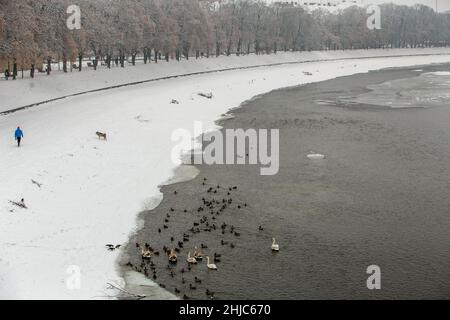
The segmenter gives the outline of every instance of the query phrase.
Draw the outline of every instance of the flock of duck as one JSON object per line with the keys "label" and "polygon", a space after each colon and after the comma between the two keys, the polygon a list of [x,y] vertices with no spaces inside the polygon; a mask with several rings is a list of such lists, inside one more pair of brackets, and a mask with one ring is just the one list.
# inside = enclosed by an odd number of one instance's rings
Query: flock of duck
{"label": "flock of duck", "polygon": [[[178,209],[170,208],[165,216],[163,226],[157,228],[157,232],[161,235],[159,240],[165,239],[169,239],[166,230],[169,229],[170,219],[179,214],[193,214],[201,219],[193,221],[191,227],[183,233],[181,241],[176,241],[174,237],[170,235],[170,244],[162,245],[162,253],[147,243],[136,243],[137,254],[136,263],[127,262],[127,266],[132,268],[157,282],[167,277],[181,279],[180,287],[174,287],[172,292],[181,296],[184,287],[183,299],[189,299],[189,293],[194,291],[202,281],[197,274],[189,284],[187,274],[192,271],[194,266],[206,262],[205,271],[215,271],[220,270],[216,263],[220,263],[222,254],[216,252],[211,255],[205,255],[203,251],[208,249],[208,245],[203,243],[190,249],[185,247],[195,235],[204,232],[211,232],[218,231],[223,235],[220,243],[221,247],[234,249],[237,245],[228,238],[232,237],[237,240],[241,235],[234,226],[223,222],[219,225],[218,220],[219,216],[229,211],[239,210],[248,207],[247,203],[236,203],[231,194],[239,188],[235,187],[221,187],[220,185],[210,186],[206,178],[202,178],[201,185],[207,193],[201,200],[201,204],[195,209]],[[273,237],[271,248],[272,252],[278,252],[281,248]],[[206,288],[206,296],[211,299],[215,298],[215,293]],[[180,260],[185,260],[186,264],[181,269],[177,269]],[[163,283],[159,282],[160,287],[168,289]],[[182,251],[188,253],[181,259]],[[263,227],[259,226],[258,231],[264,231]],[[165,260],[167,267],[161,268]],[[174,191],[174,196],[178,196],[178,191]],[[164,269],[164,274],[159,273]]]}

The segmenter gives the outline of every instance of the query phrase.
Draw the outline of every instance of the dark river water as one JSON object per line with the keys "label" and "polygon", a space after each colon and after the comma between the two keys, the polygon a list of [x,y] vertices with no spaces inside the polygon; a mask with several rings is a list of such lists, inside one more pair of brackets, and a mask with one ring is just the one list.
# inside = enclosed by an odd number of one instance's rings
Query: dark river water
{"label": "dark river water", "polygon": [[[280,128],[280,170],[277,176],[260,176],[259,166],[199,166],[201,174],[194,180],[164,187],[164,200],[158,208],[144,214],[145,226],[133,241],[146,241],[158,248],[171,243],[170,237],[175,236],[175,243],[205,214],[196,212],[204,199],[233,197],[233,205],[213,222],[220,226],[223,222],[234,225],[240,237],[214,230],[191,235],[180,255],[185,256],[194,245],[207,244],[206,254],[220,253],[222,257],[216,272],[208,271],[204,263],[193,267],[191,271],[181,274],[180,270],[186,266],[184,257],[173,269],[174,277],[170,275],[166,258],[155,258],[158,277],[156,282],[161,283],[171,292],[176,288],[191,298],[206,299],[205,289],[214,291],[217,299],[446,299],[450,296],[450,80],[449,65],[404,69],[393,69],[342,78],[274,92],[254,99],[233,112],[236,118],[220,123],[227,128]],[[375,264],[381,268],[381,290],[368,290],[366,268]],[[157,231],[171,207],[176,210],[171,216],[168,230]],[[326,155],[325,160],[311,161],[306,157],[312,151]],[[280,243],[280,252],[273,255],[270,249],[272,236]],[[218,184],[223,188],[212,196],[207,189]],[[188,287],[196,275],[201,281],[194,290]],[[229,196],[223,187],[238,186]],[[222,240],[233,243],[235,248],[220,244]],[[132,262],[137,265],[140,257],[132,254]],[[206,176],[207,186],[201,185]]]}

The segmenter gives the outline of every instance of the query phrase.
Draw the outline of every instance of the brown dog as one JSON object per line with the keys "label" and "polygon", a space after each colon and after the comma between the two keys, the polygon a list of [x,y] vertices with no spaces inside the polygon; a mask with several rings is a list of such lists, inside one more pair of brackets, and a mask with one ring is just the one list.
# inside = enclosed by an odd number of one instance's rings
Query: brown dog
{"label": "brown dog", "polygon": [[100,140],[101,139],[107,140],[107,135],[106,133],[96,132],[96,134]]}

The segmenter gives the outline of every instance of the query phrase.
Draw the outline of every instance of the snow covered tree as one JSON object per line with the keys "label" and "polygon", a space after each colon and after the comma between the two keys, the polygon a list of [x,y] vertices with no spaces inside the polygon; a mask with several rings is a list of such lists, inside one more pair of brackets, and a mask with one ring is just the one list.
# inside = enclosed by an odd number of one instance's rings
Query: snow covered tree
{"label": "snow covered tree", "polygon": [[68,17],[67,8],[74,3],[69,0],[0,0],[0,69],[10,69],[13,79],[17,78],[19,69],[31,69],[30,75],[34,76],[35,67],[42,71],[44,62],[49,75],[51,71],[52,61],[63,61],[63,70],[67,73],[67,63],[78,60],[78,67],[81,72],[84,59],[91,59],[96,70],[100,61],[105,61],[105,65],[110,69],[113,62],[123,67],[130,56],[131,64],[135,66],[138,55],[142,56],[144,62],[176,59],[216,55],[276,53],[280,49],[286,51],[323,50],[445,46],[450,45],[450,13],[437,13],[425,5],[401,6],[390,4],[381,4],[382,30],[369,30],[366,25],[367,15],[365,8],[354,6],[334,13],[321,9],[310,12],[301,7],[288,4],[269,4],[261,0],[79,0],[75,3],[81,8],[81,29],[69,30],[66,23]]}

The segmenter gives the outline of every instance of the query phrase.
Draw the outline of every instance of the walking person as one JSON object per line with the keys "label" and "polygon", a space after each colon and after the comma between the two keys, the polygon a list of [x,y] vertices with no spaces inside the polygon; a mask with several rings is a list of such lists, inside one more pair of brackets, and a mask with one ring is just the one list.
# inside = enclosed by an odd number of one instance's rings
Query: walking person
{"label": "walking person", "polygon": [[20,127],[18,127],[15,132],[15,138],[18,144],[18,147],[20,147],[21,141],[24,136],[23,132]]}
{"label": "walking person", "polygon": [[5,73],[5,79],[8,80],[10,75],[9,71],[10,70],[6,69],[4,75]]}

